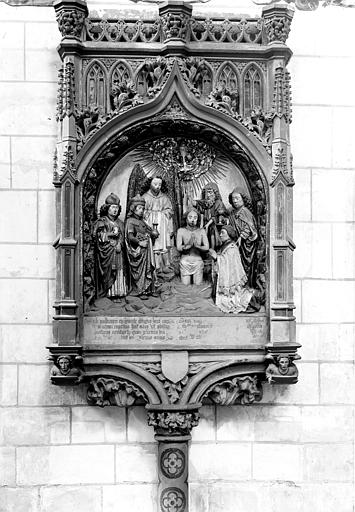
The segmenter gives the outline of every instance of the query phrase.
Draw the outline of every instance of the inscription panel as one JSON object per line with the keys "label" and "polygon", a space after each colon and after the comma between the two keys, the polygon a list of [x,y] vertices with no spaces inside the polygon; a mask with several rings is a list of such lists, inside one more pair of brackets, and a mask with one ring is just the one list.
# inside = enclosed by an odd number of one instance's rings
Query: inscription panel
{"label": "inscription panel", "polygon": [[267,329],[267,317],[261,316],[245,316],[225,318],[211,317],[120,317],[103,316],[85,317],[84,322],[84,344],[107,345],[135,345],[152,347],[158,345],[197,348],[206,346],[215,348],[254,345],[264,345],[268,338]]}

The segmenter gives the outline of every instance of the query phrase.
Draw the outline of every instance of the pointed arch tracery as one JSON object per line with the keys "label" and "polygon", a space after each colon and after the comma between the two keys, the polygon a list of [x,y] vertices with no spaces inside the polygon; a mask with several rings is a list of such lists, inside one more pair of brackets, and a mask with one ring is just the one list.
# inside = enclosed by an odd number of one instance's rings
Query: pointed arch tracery
{"label": "pointed arch tracery", "polygon": [[105,113],[107,105],[107,97],[106,99],[107,91],[107,78],[106,71],[100,63],[95,60],[89,67],[86,74],[86,95],[85,102],[86,106],[91,107],[96,107]]}
{"label": "pointed arch tracery", "polygon": [[254,64],[252,64],[245,69],[243,76],[243,98],[244,116],[249,116],[252,110],[256,108],[263,108],[264,104],[263,97],[264,90],[263,81],[263,75],[260,69]]}

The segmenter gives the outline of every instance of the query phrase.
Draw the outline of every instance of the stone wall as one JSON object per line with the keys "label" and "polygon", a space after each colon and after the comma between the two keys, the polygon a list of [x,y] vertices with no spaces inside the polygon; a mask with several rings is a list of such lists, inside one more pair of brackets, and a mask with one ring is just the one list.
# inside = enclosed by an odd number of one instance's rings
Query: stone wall
{"label": "stone wall", "polygon": [[[292,129],[295,181],[294,237],[296,242],[294,291],[297,305],[298,340],[302,343],[299,384],[280,390],[266,387],[262,403],[251,407],[203,408],[203,419],[193,434],[190,471],[192,512],[319,512],[353,512],[354,464],[355,214],[354,86],[355,52],[353,43],[354,11],[331,7],[313,12],[296,12],[288,45],[295,51],[290,68],[293,80],[294,119]],[[151,512],[155,511],[156,473],[156,448],[152,430],[147,427],[144,409],[94,408],[86,405],[83,389],[50,386],[46,344],[51,343],[51,320],[54,284],[54,192],[51,182],[56,129],[55,122],[56,78],[59,61],[55,50],[59,40],[53,9],[29,7],[13,8],[0,3],[0,106],[0,212],[0,399],[0,512]],[[213,1],[198,8],[233,12],[233,0]],[[255,5],[244,10],[255,11]]]}

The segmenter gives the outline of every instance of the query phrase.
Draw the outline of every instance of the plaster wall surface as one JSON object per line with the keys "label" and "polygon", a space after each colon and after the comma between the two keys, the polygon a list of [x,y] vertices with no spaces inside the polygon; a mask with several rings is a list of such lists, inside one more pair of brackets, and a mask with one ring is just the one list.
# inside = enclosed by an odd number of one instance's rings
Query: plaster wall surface
{"label": "plaster wall surface", "polygon": [[[295,180],[294,237],[296,244],[294,289],[297,308],[298,340],[302,345],[299,384],[282,389],[265,386],[264,401],[252,407],[204,407],[202,420],[193,433],[190,468],[191,512],[352,512],[354,508],[354,416],[355,262],[355,160],[354,137],[355,99],[354,91],[355,49],[353,42],[354,10],[332,7],[311,12],[296,11],[288,44],[295,53],[289,67],[293,86],[293,122],[291,127]],[[51,343],[51,320],[54,291],[55,256],[51,243],[54,238],[54,191],[51,180],[56,131],[55,116],[57,70],[60,62],[55,49],[60,40],[52,8],[24,7],[16,8],[0,3],[0,347],[0,512],[154,512],[156,505],[156,445],[143,408],[94,408],[86,405],[84,388],[59,389],[49,383],[49,365],[45,345]],[[233,0],[213,0],[196,8],[201,12],[256,12],[260,9],[252,4],[236,6]],[[127,0],[118,5],[127,12],[155,10],[148,4],[133,4]],[[105,5],[92,2],[88,6],[99,11]],[[118,2],[107,2],[106,7],[117,10]]]}

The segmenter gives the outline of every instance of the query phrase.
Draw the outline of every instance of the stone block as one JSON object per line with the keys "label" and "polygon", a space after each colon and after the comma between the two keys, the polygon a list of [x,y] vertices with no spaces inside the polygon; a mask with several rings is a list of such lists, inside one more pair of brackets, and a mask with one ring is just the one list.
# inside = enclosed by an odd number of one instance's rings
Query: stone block
{"label": "stone block", "polygon": [[301,481],[303,476],[302,465],[303,461],[302,456],[302,447],[297,445],[276,443],[268,444],[259,443],[253,445],[253,478],[257,480],[267,480],[290,481],[297,482]]}
{"label": "stone block", "polygon": [[354,425],[353,408],[350,406],[320,406],[302,407],[301,423],[302,427],[301,436],[301,442],[327,442],[331,443],[352,442],[354,435]]}
{"label": "stone block", "polygon": [[34,485],[63,484],[73,485],[78,484],[109,484],[114,482],[114,447],[110,445],[85,445],[77,446],[71,445],[69,446],[53,446],[19,447],[17,450],[17,484],[28,486]]}
{"label": "stone block", "polygon": [[351,361],[354,357],[355,326],[351,324],[299,324],[297,327],[297,341],[303,346],[300,350],[303,360],[342,361]]}
{"label": "stone block", "polygon": [[303,496],[302,494],[303,486],[290,481],[284,482],[271,482],[270,484],[266,484],[261,491],[265,497],[260,512],[282,512],[283,510],[287,510],[287,512],[304,512],[309,509],[303,508]]}
{"label": "stone block", "polygon": [[158,481],[157,468],[157,444],[142,444],[140,445],[136,445],[116,446],[116,482],[118,483],[131,482],[154,483]]}
{"label": "stone block", "polygon": [[344,224],[338,223],[333,225],[332,241],[333,259],[333,276],[335,279],[350,278],[355,278],[355,224]]}
{"label": "stone block", "polygon": [[[11,156],[12,154],[12,187],[22,189],[28,188],[31,189],[48,189],[53,190],[52,180],[53,178],[53,158],[55,147],[55,138],[47,137],[12,137]],[[40,66],[44,67],[43,62],[39,59]]]}
{"label": "stone block", "polygon": [[[299,106],[295,105],[293,108],[293,121],[290,129],[290,133],[292,144],[293,162],[295,167],[330,167],[332,154],[331,149],[332,121],[332,110],[330,107],[314,106]],[[315,126],[318,126],[315,132]]]}
{"label": "stone block", "polygon": [[348,482],[352,481],[353,475],[353,443],[346,444],[328,444],[304,445],[304,478],[306,481],[319,482],[329,481]]}
{"label": "stone block", "polygon": [[54,190],[50,191],[40,191],[38,194],[38,242],[43,243],[52,243],[57,236],[55,226],[55,195]]}
{"label": "stone block", "polygon": [[26,23],[26,44],[25,48],[26,68],[26,80],[43,81],[48,81],[57,82],[57,71],[61,64],[56,48],[60,42],[61,36],[56,23],[37,23],[34,22],[30,23]]}
{"label": "stone block", "polygon": [[257,412],[257,407],[246,407],[238,405],[229,407],[222,407],[224,406],[217,407],[217,441],[234,441],[238,438],[238,441],[254,441],[254,429]]}
{"label": "stone block", "polygon": [[199,410],[200,414],[200,418],[199,423],[197,427],[193,428],[192,433],[192,442],[201,441],[215,441],[215,406],[204,406]]}
{"label": "stone block", "polygon": [[69,443],[70,439],[70,435],[69,412],[68,408],[56,408],[52,407],[40,408],[29,408],[3,408],[0,420],[0,443],[6,445],[29,445],[52,444],[62,444]]}
{"label": "stone block", "polygon": [[208,485],[204,485],[199,482],[195,484],[190,482],[189,487],[189,512],[209,512],[209,502],[208,498],[209,490]]}
{"label": "stone block", "polygon": [[18,80],[24,80],[24,23],[8,22],[1,21],[0,25],[1,56],[0,63],[0,75],[5,81]]}
{"label": "stone block", "polygon": [[298,362],[297,366],[299,370],[299,382],[294,385],[285,386],[281,385],[272,385],[265,383],[263,386],[264,391],[263,396],[263,403],[298,405],[307,404],[319,404],[319,392],[318,369],[318,364]]}
{"label": "stone block", "polygon": [[255,441],[262,442],[279,442],[283,443],[294,442],[299,442],[301,436],[302,428],[301,414],[302,408],[294,405],[290,406],[265,406],[261,405],[256,407],[256,420],[254,426],[254,435]]}
{"label": "stone block", "polygon": [[[36,192],[32,191],[9,191],[1,190],[0,194],[1,214],[3,219],[8,219],[0,224],[0,242],[36,242],[37,232],[37,199]],[[11,218],[13,224],[9,222]]]}
{"label": "stone block", "polygon": [[15,448],[10,447],[0,447],[0,486],[11,486],[15,485],[16,475]]}
{"label": "stone block", "polygon": [[[353,12],[348,8],[345,17],[343,9],[317,9],[314,11],[302,11],[297,9],[293,18],[291,31],[287,43],[294,53],[296,55],[305,57],[310,56],[320,56],[324,58],[332,56],[354,56],[353,48],[352,29],[355,21]],[[335,26],[341,30],[341,37],[329,37],[329,34],[334,34]],[[343,76],[345,70],[342,70],[340,76]],[[305,38],[305,34],[313,35]]]}
{"label": "stone block", "polygon": [[86,406],[82,407],[72,407],[72,443],[100,443],[105,442],[118,443],[126,441],[126,422],[125,420],[126,412],[124,408],[116,407],[105,407],[104,409],[97,407],[90,407]]}
{"label": "stone block", "polygon": [[83,385],[64,387],[53,385],[50,381],[50,369],[49,365],[23,365],[19,367],[19,405],[29,406],[46,405],[58,406],[63,405],[67,405],[86,404],[86,394],[87,386]]}
{"label": "stone block", "polygon": [[148,425],[147,413],[144,407],[140,406],[136,406],[128,409],[128,417],[127,434],[128,442],[154,442],[154,428]]}
{"label": "stone block", "polygon": [[4,21],[37,21],[55,21],[55,10],[51,7],[42,7],[39,9],[34,9],[33,6],[11,6],[4,3],[0,3],[1,13],[1,19]]}
{"label": "stone block", "polygon": [[158,506],[156,497],[157,491],[157,486],[150,484],[139,484],[135,483],[134,485],[124,484],[103,487],[103,512],[117,512],[118,503],[120,512],[155,512]]}
{"label": "stone block", "polygon": [[265,510],[262,505],[265,501],[265,494],[260,491],[260,487],[254,483],[255,484],[231,483],[221,483],[217,482],[210,488],[209,499],[209,512],[245,512],[249,511],[258,512]]}
{"label": "stone block", "polygon": [[17,278],[24,277],[55,278],[55,252],[53,247],[44,245],[28,245],[12,244],[10,245],[3,245],[0,254],[0,277],[12,277]]}
{"label": "stone block", "polygon": [[101,511],[101,491],[100,487],[92,486],[61,486],[57,487],[43,487],[41,490],[41,512],[61,512],[65,511],[86,512],[96,512]]}
{"label": "stone block", "polygon": [[294,281],[293,279],[293,297],[295,306],[295,310],[294,313],[296,317],[297,322],[302,322],[302,281],[300,280],[295,279]]}
{"label": "stone block", "polygon": [[6,82],[0,83],[0,106],[2,114],[0,121],[0,134],[13,135],[32,135],[56,136],[56,123],[55,119],[56,101],[56,83],[20,82],[13,82],[10,88]]}
{"label": "stone block", "polygon": [[306,323],[333,323],[354,322],[355,316],[355,287],[353,281],[337,281],[315,280],[304,280],[302,283],[302,321]]}
{"label": "stone block", "polygon": [[17,365],[6,365],[4,364],[0,366],[0,404],[4,406],[9,406],[17,404]]}
{"label": "stone block", "polygon": [[18,488],[2,487],[0,490],[0,512],[40,512],[39,504],[39,500],[38,489]]}
{"label": "stone block", "polygon": [[324,363],[320,365],[320,399],[322,404],[355,404],[355,396],[354,392],[355,386],[354,363]]}
{"label": "stone block", "polygon": [[251,446],[247,443],[208,443],[204,444],[196,444],[191,446],[190,451],[190,462],[189,477],[191,481],[212,480],[248,480],[251,476]]}
{"label": "stone block", "polygon": [[[355,156],[352,133],[353,133],[353,129],[351,125],[351,119],[355,114],[355,107],[333,107],[333,121],[335,129],[333,131],[333,166],[337,168],[355,168]],[[353,80],[349,80],[349,86],[353,82]],[[352,190],[354,201],[354,187]],[[352,104],[354,105],[354,99]]]}
{"label": "stone block", "polygon": [[56,297],[56,283],[55,279],[51,279],[49,280],[48,281],[48,322],[52,322],[53,316],[55,313],[54,306],[53,308]]}
{"label": "stone block", "polygon": [[319,484],[303,485],[302,490],[302,497],[303,511],[322,512],[333,512],[337,510],[343,512],[353,512],[354,508],[354,493],[353,495],[354,488],[352,483],[343,484],[343,483],[322,482]]}
{"label": "stone block", "polygon": [[0,290],[0,322],[9,323],[46,323],[48,319],[47,316],[47,280],[42,280],[28,279],[24,281],[20,279],[1,279]]}
{"label": "stone block", "polygon": [[52,326],[48,325],[0,325],[0,338],[2,342],[1,358],[3,362],[10,363],[16,363],[20,362],[29,363],[41,363],[46,362],[48,356],[48,352],[45,347],[52,342]]}
{"label": "stone block", "polygon": [[[355,172],[348,170],[312,170],[312,220],[317,221],[341,222],[348,221],[354,221],[355,217],[355,197],[354,193],[355,185]],[[343,129],[338,131],[343,133]],[[334,231],[337,229],[335,225]]]}
{"label": "stone block", "polygon": [[[291,74],[292,82],[292,99],[294,104],[309,105],[353,105],[354,103],[352,88],[352,80],[341,80],[341,94],[339,94],[339,78],[347,67],[355,66],[355,60],[351,60],[347,57],[333,57],[321,58],[318,56],[310,56],[306,58],[303,56],[293,56],[288,67]],[[331,68],[331,73],[328,72]]]}
{"label": "stone block", "polygon": [[0,137],[0,188],[10,188],[11,184],[11,180],[10,157],[10,137]]}
{"label": "stone block", "polygon": [[332,228],[331,224],[315,223],[295,223],[294,226],[293,236],[297,246],[297,249],[294,254],[294,278],[300,278],[310,277],[313,278],[332,278]]}
{"label": "stone block", "polygon": [[[297,186],[295,186],[294,190],[293,201],[293,205],[294,221],[311,221],[311,169],[294,169],[294,178]],[[297,246],[297,239],[296,244]]]}

